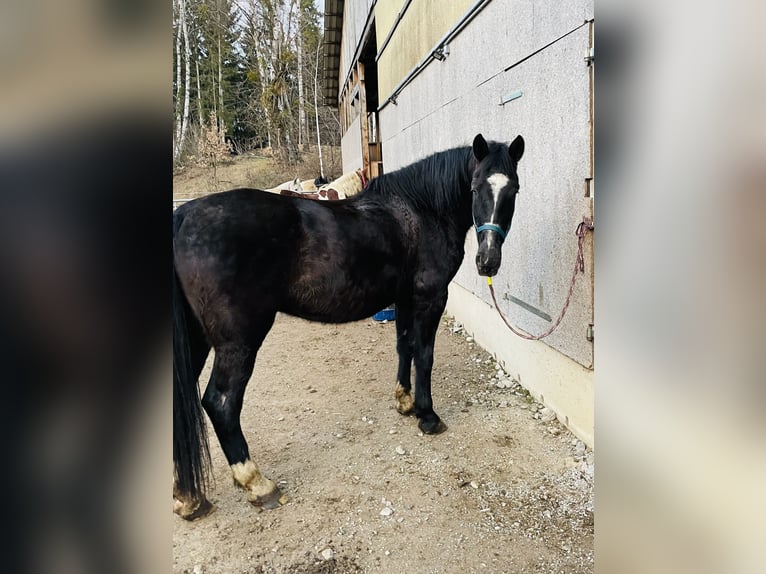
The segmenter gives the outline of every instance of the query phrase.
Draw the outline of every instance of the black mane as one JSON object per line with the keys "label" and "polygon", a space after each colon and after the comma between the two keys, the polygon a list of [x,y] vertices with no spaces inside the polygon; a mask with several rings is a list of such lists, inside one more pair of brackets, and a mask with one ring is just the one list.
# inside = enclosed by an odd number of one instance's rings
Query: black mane
{"label": "black mane", "polygon": [[[470,145],[432,154],[412,164],[390,173],[382,175],[370,181],[368,188],[363,192],[362,196],[396,196],[403,199],[417,210],[433,211],[440,215],[451,211],[458,207],[462,194],[470,188],[472,171],[475,166],[475,160]],[[511,160],[504,144],[493,142],[488,142],[490,153],[495,155],[501,163],[504,171],[512,170]]]}
{"label": "black mane", "polygon": [[435,153],[410,165],[390,173],[384,174],[371,180],[368,187],[361,196],[379,196],[384,197],[395,196],[403,199],[417,210],[434,211],[439,214],[451,211],[458,206],[462,191],[470,187],[472,154],[470,147],[466,146]]}

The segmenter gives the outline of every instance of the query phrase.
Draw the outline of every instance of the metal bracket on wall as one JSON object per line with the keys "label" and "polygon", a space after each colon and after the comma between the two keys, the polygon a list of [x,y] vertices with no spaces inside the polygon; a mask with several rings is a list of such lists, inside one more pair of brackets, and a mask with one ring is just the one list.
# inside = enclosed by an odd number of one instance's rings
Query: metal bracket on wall
{"label": "metal bracket on wall", "polygon": [[594,48],[592,45],[589,50],[588,54],[584,59],[585,63],[586,61],[586,66],[590,66],[594,63],[595,59]]}
{"label": "metal bracket on wall", "polygon": [[500,98],[499,106],[502,106],[511,101],[522,97],[523,94],[521,90],[516,91]]}
{"label": "metal bracket on wall", "polygon": [[583,197],[589,198],[593,196],[592,192],[593,178],[591,177],[587,177],[585,178],[584,179],[584,187],[583,185],[584,193]]}
{"label": "metal bracket on wall", "polygon": [[513,296],[508,293],[504,293],[502,296],[502,299],[512,302],[518,305],[529,312],[549,322],[553,320],[550,315],[526,302],[518,298]]}

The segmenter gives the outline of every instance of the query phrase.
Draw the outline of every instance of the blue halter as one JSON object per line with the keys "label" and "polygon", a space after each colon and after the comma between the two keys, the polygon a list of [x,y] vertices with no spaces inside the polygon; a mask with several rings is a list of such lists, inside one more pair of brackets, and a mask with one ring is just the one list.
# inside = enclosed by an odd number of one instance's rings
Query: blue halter
{"label": "blue halter", "polygon": [[480,232],[485,230],[494,231],[500,235],[503,241],[507,235],[505,231],[498,225],[486,223],[480,226],[476,226],[475,224],[477,236]]}
{"label": "blue halter", "polygon": [[494,231],[500,235],[501,239],[501,243],[504,241],[507,235],[505,231],[499,226],[495,224],[489,223],[485,223],[479,226],[476,222],[474,214],[472,212],[472,218],[474,226],[476,230],[477,238],[480,232],[485,230],[490,231]]}

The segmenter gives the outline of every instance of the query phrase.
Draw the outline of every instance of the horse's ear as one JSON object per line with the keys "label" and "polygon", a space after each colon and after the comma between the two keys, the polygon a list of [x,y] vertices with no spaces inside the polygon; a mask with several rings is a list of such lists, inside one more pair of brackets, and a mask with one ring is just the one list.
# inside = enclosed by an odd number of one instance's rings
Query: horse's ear
{"label": "horse's ear", "polygon": [[481,134],[477,134],[473,141],[473,152],[475,157],[477,161],[481,161],[488,155],[489,151],[487,143]]}
{"label": "horse's ear", "polygon": [[521,158],[523,154],[525,146],[524,140],[521,135],[518,135],[509,146],[509,154],[511,158],[514,162],[518,162]]}

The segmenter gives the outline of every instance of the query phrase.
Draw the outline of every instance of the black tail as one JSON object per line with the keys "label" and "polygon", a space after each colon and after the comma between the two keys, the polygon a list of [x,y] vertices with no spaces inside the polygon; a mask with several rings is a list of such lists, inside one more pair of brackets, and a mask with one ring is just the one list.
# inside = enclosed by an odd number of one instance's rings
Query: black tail
{"label": "black tail", "polygon": [[[210,457],[205,423],[203,417],[198,385],[199,372],[195,371],[189,334],[190,322],[198,321],[194,316],[180,284],[174,258],[173,266],[173,456],[176,485],[180,494],[186,497],[199,498],[205,491],[210,463]],[[174,236],[181,219],[174,216]]]}

